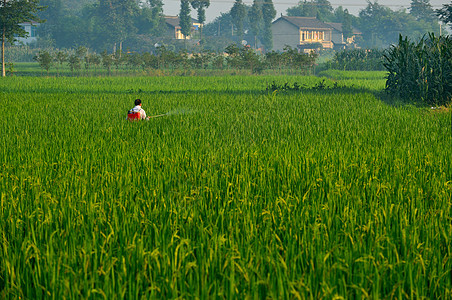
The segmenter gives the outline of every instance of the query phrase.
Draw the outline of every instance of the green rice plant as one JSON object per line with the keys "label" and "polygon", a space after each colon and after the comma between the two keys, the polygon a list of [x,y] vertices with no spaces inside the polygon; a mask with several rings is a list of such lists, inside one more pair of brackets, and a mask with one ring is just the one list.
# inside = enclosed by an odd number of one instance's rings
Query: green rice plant
{"label": "green rice plant", "polygon": [[[0,83],[0,246],[0,298],[107,298],[149,299],[160,298],[298,298],[305,299],[338,298],[420,298],[447,299],[452,296],[452,222],[452,184],[450,112],[408,106],[390,107],[375,97],[375,92],[384,88],[385,79],[369,80],[358,74],[353,83],[357,88],[348,90],[304,90],[300,93],[264,92],[267,83],[301,83],[314,87],[319,78],[298,76],[157,77],[33,78],[27,77],[5,78]],[[149,115],[169,112],[168,116],[144,122],[127,122],[124,116],[136,98],[142,98],[144,108]],[[336,81],[342,86],[350,83],[349,79]]]}

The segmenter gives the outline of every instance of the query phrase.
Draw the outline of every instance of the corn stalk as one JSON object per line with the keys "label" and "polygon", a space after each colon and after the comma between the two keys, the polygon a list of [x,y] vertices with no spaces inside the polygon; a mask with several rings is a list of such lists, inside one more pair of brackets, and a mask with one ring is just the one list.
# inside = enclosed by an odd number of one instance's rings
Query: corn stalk
{"label": "corn stalk", "polygon": [[452,96],[452,41],[450,37],[446,36],[435,37],[435,34],[429,34],[428,37],[423,37],[416,43],[400,36],[398,45],[393,46],[386,52],[384,65],[388,72],[386,86],[386,90],[391,94],[417,102],[421,102],[425,104],[438,106],[450,103]]}

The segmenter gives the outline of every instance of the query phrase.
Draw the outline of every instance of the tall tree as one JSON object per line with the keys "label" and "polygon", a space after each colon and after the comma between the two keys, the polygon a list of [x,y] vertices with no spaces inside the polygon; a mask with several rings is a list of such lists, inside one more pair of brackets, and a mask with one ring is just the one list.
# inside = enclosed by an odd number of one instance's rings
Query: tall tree
{"label": "tall tree", "polygon": [[410,10],[410,14],[418,20],[422,20],[428,22],[429,22],[433,21],[434,17],[434,11],[431,5],[429,0],[413,0],[411,1]]}
{"label": "tall tree", "polygon": [[264,46],[266,52],[272,49],[273,45],[273,39],[272,32],[271,28],[272,22],[276,15],[276,11],[273,4],[272,0],[265,0],[262,5],[263,25],[263,29],[262,36],[261,40]]}
{"label": "tall tree", "polygon": [[333,9],[330,2],[327,0],[319,0],[309,1],[305,0],[302,2],[300,1],[296,6],[288,8],[287,11],[288,16],[312,17],[315,17],[323,21],[333,21]]}
{"label": "tall tree", "polygon": [[349,14],[348,9],[345,9],[342,23],[342,31],[344,39],[347,39],[353,36],[352,21],[351,15]]}
{"label": "tall tree", "polygon": [[236,30],[239,40],[242,40],[244,31],[244,20],[246,16],[246,10],[245,6],[242,1],[243,0],[236,0],[233,6],[230,11],[231,16],[232,18],[233,24],[236,28]]}
{"label": "tall tree", "polygon": [[180,12],[179,16],[180,22],[179,24],[181,28],[181,32],[184,36],[184,45],[186,49],[186,37],[190,35],[192,26],[190,11],[190,7],[189,0],[181,0]]}
{"label": "tall tree", "polygon": [[199,22],[201,25],[200,29],[199,27],[200,33],[200,38],[202,41],[202,32],[205,21],[206,21],[205,10],[207,8],[210,6],[210,0],[192,0],[191,5],[192,3],[192,7],[197,11],[198,24]]}
{"label": "tall tree", "polygon": [[40,4],[46,8],[37,14],[41,19],[45,19],[46,23],[40,26],[39,31],[39,36],[48,36],[54,38],[61,22],[61,18],[63,14],[63,7],[62,0],[40,0]]}
{"label": "tall tree", "polygon": [[0,5],[0,17],[1,43],[2,77],[6,77],[5,62],[5,44],[7,41],[14,42],[15,36],[26,37],[27,33],[19,24],[24,22],[28,22],[32,21],[37,22],[43,22],[43,20],[39,19],[37,13],[44,8],[39,5],[39,0],[1,0]]}
{"label": "tall tree", "polygon": [[333,9],[330,2],[327,0],[317,0],[315,5],[317,10],[317,18],[323,21],[330,21],[332,17],[333,11]]}
{"label": "tall tree", "polygon": [[87,6],[95,3],[99,0],[62,0],[63,6],[64,6],[63,9],[71,12],[74,14],[78,14]]}
{"label": "tall tree", "polygon": [[136,17],[138,13],[138,3],[134,0],[99,0],[99,2],[94,5],[93,11],[91,14],[94,19],[93,34],[98,44],[103,44],[104,47],[109,46],[113,46],[113,49],[116,50],[116,46],[119,42],[120,50],[122,47],[122,43],[130,36],[136,33],[137,30],[133,23],[132,19]]}
{"label": "tall tree", "polygon": [[436,13],[437,15],[440,19],[443,22],[450,25],[451,29],[452,27],[452,4],[444,4],[442,8],[437,10]]}
{"label": "tall tree", "polygon": [[163,5],[162,0],[146,0],[141,2],[140,10],[138,15],[135,19],[135,25],[138,31],[138,34],[147,34],[158,35],[163,30],[162,26],[164,21],[163,18]]}
{"label": "tall tree", "polygon": [[396,15],[390,8],[380,5],[377,1],[373,2],[369,1],[367,7],[360,11],[359,15],[360,19],[360,26],[363,33],[363,37],[369,47],[383,47],[388,45],[397,41],[400,33],[404,29],[399,18]]}
{"label": "tall tree", "polygon": [[254,38],[254,48],[257,48],[257,37],[259,34],[261,24],[263,20],[262,10],[261,6],[258,1],[259,0],[253,0],[253,3],[248,13],[248,17],[250,22],[250,30]]}

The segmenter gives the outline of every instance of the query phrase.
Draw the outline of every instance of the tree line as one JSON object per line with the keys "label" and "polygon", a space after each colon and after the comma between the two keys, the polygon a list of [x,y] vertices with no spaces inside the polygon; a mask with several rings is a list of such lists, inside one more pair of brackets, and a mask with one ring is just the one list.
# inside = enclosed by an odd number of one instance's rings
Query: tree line
{"label": "tree line", "polygon": [[[123,47],[135,51],[150,51],[156,43],[171,42],[165,39],[167,28],[164,20],[162,0],[82,0],[78,1],[62,0],[33,0],[44,9],[36,13],[36,19],[47,20],[37,29],[42,45],[51,45],[56,48],[72,48],[82,45],[98,51],[108,50],[113,51],[114,47]],[[429,32],[439,33],[439,17],[447,13],[447,8],[451,5],[445,5],[441,13],[432,8],[429,0],[412,0],[409,9],[395,11],[374,1],[369,1],[366,7],[356,16],[349,13],[347,8],[340,6],[334,10],[329,0],[305,0],[287,9],[286,14],[290,16],[316,17],[322,21],[342,23],[344,38],[351,37],[353,28],[361,32],[362,39],[357,41],[360,47],[385,47],[397,42],[399,34],[415,38],[420,37]],[[186,36],[191,35],[191,16],[196,15],[198,22],[204,25],[200,27],[200,35],[196,38],[206,47],[217,51],[223,49],[232,42],[240,42],[244,40],[254,48],[261,47],[266,50],[271,50],[272,46],[271,24],[277,15],[272,0],[253,0],[251,5],[244,4],[242,0],[236,0],[229,12],[223,13],[211,22],[206,24],[205,10],[210,6],[210,0],[180,0],[180,9],[179,16],[182,33]],[[9,2],[25,3],[31,1],[17,0],[1,0]]]}
{"label": "tree line", "polygon": [[100,54],[81,46],[74,50],[57,50],[53,51],[45,50],[40,50],[34,58],[45,72],[49,73],[51,68],[56,69],[57,76],[67,67],[73,75],[93,74],[106,72],[112,76],[114,71],[121,75],[124,70],[134,71],[159,70],[173,70],[180,69],[184,70],[197,69],[222,70],[248,70],[256,74],[261,73],[267,69],[278,71],[289,70],[297,70],[301,72],[309,72],[314,63],[317,56],[315,53],[300,53],[295,49],[288,46],[281,52],[269,51],[264,56],[248,46],[231,44],[222,52],[203,51],[195,53],[189,53],[183,50],[176,52],[168,49],[164,46],[160,46],[155,53],[144,52],[140,53],[136,52],[124,53],[118,50],[114,53],[102,52]]}

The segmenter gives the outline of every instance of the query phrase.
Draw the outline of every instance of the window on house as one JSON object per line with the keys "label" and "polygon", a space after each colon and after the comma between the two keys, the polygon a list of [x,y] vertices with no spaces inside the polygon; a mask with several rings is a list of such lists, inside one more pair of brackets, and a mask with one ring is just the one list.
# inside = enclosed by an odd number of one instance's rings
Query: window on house
{"label": "window on house", "polygon": [[36,33],[36,26],[31,26],[31,30],[30,37],[36,37],[37,36]]}

